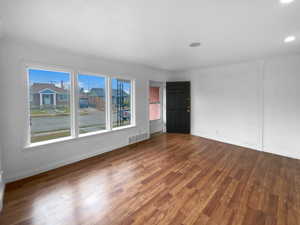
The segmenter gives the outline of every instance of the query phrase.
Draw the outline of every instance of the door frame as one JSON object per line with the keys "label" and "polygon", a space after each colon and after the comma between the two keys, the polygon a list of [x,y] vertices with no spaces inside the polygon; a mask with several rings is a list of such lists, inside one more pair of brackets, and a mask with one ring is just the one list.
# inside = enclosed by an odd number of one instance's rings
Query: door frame
{"label": "door frame", "polygon": [[[167,130],[166,132],[175,133],[186,133],[190,134],[191,130],[191,82],[189,81],[170,81],[166,83],[166,96],[169,94],[168,90],[176,90],[176,92],[175,93],[182,88],[184,89],[184,94],[187,94],[187,98],[183,101],[189,101],[183,103],[184,108],[181,107],[180,110],[176,109],[176,112],[180,112],[180,116],[176,114],[176,118],[179,117],[183,116],[182,112],[185,112],[185,115],[188,123],[185,124],[188,126],[179,128],[176,125],[176,128],[171,126],[170,128],[170,126],[171,122],[166,124]],[[175,111],[170,109],[169,107],[168,110],[166,106],[166,115],[169,116],[171,115],[168,113],[171,113]]]}
{"label": "door frame", "polygon": [[[164,81],[159,81],[149,80],[148,83],[148,112],[149,130],[149,134],[151,134],[159,132],[166,132],[166,82]],[[159,87],[160,103],[160,119],[151,121],[149,118],[150,112],[149,108],[150,102],[150,96],[149,91],[150,87]]]}

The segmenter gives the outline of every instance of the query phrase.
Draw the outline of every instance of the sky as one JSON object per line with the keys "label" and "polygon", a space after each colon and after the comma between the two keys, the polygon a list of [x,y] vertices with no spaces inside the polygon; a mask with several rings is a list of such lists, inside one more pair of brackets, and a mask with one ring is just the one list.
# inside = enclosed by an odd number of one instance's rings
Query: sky
{"label": "sky", "polygon": [[93,76],[81,74],[79,74],[78,78],[79,86],[80,90],[82,88],[86,91],[87,91],[93,88],[104,88],[105,86],[105,78],[103,77]]}
{"label": "sky", "polygon": [[61,87],[61,81],[63,81],[64,85],[66,88],[70,86],[70,75],[69,73],[61,72],[47,71],[43,70],[29,69],[29,81],[31,86],[34,83],[51,83],[56,85],[57,87]]}
{"label": "sky", "polygon": [[[30,86],[34,83],[52,83],[56,85],[57,87],[61,87],[61,81],[63,81],[65,88],[69,88],[70,86],[70,73],[64,72],[60,72],[41,70],[33,69],[29,69],[29,76]],[[83,74],[79,74],[78,79],[79,87],[84,89],[86,92],[92,88],[104,88],[105,86],[105,79],[104,77],[88,75]],[[128,93],[130,93],[130,89],[131,85],[130,81],[124,81],[123,83],[124,91]],[[117,88],[117,79],[113,78],[112,81],[112,88],[115,89]]]}

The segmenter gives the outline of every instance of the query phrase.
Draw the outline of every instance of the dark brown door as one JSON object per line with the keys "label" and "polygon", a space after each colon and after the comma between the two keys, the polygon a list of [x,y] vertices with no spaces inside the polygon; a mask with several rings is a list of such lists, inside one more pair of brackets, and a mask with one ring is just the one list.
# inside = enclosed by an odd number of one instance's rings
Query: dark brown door
{"label": "dark brown door", "polygon": [[166,89],[167,111],[167,132],[172,133],[190,133],[190,82],[167,82]]}

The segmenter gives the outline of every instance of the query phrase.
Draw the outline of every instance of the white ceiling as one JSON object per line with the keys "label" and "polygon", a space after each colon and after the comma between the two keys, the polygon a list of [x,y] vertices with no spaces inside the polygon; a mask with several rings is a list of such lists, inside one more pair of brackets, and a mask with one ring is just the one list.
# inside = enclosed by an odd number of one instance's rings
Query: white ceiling
{"label": "white ceiling", "polygon": [[[300,0],[285,6],[280,5],[277,0],[148,0],[0,0],[0,17],[2,21],[3,33],[9,37],[24,39],[56,47],[68,49],[81,53],[95,55],[101,57],[143,64],[170,70],[182,70],[191,68],[236,62],[260,58],[271,55],[300,51]],[[294,43],[284,44],[282,39],[291,34],[296,35],[298,39]],[[200,41],[203,45],[198,48],[191,48],[187,46],[194,41]]]}

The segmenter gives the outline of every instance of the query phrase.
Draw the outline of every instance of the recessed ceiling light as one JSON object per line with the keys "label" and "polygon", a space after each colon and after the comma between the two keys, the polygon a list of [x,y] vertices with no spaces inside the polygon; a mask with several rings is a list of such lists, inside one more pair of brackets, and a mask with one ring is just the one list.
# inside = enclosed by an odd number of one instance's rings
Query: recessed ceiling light
{"label": "recessed ceiling light", "polygon": [[296,37],[294,36],[289,36],[285,38],[284,41],[285,43],[289,43],[295,41],[296,39]]}
{"label": "recessed ceiling light", "polygon": [[283,4],[289,4],[293,2],[295,0],[280,0],[280,3]]}
{"label": "recessed ceiling light", "polygon": [[198,47],[202,44],[199,42],[193,42],[188,46],[193,47]]}

